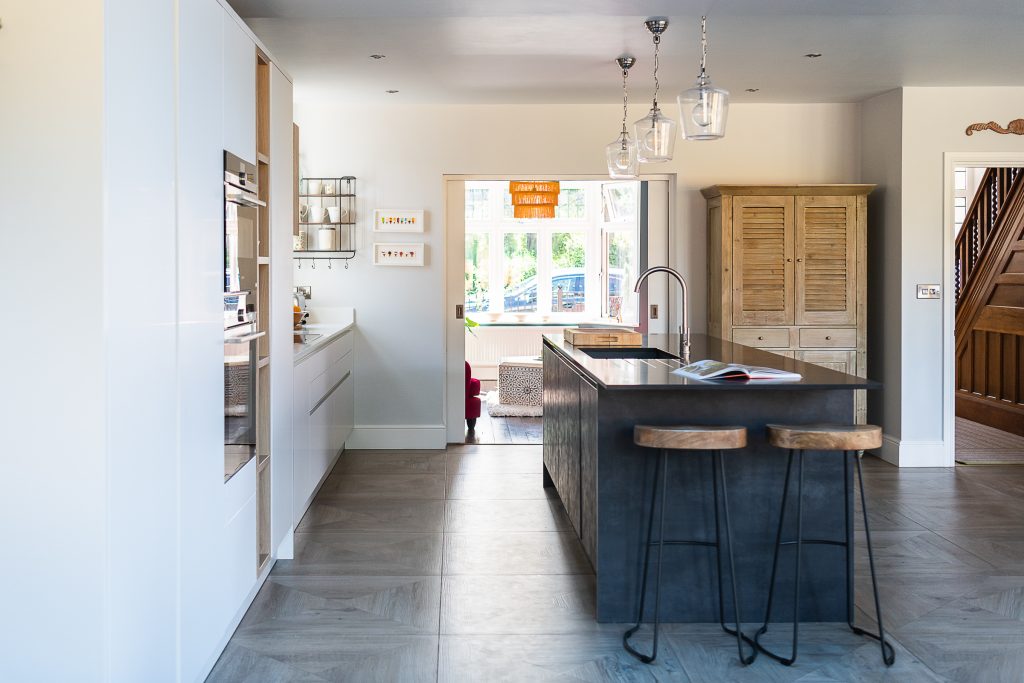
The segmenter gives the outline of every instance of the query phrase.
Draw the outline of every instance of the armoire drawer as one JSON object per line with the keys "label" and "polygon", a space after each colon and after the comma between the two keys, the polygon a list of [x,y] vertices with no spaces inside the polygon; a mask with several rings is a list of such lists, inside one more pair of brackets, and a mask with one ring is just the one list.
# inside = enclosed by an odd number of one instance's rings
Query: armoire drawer
{"label": "armoire drawer", "polygon": [[790,346],[790,334],[788,328],[733,328],[733,342],[753,347],[776,348],[786,348]]}
{"label": "armoire drawer", "polygon": [[857,344],[857,328],[800,328],[799,333],[799,347],[804,348],[855,348]]}

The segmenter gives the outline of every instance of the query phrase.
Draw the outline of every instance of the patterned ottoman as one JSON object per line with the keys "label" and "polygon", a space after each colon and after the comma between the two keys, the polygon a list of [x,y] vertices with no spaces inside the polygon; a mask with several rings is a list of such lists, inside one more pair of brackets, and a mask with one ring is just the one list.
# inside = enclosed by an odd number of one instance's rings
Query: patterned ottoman
{"label": "patterned ottoman", "polygon": [[543,406],[543,371],[541,358],[537,356],[504,357],[498,364],[498,396],[500,404],[532,406]]}

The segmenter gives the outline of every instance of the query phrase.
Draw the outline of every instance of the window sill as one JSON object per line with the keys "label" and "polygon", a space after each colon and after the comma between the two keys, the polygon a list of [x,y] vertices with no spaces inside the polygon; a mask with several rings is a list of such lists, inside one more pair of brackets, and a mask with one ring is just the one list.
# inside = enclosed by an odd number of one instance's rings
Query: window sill
{"label": "window sill", "polygon": [[636,327],[626,322],[621,323],[611,320],[595,319],[583,316],[574,316],[570,317],[547,314],[492,314],[466,313],[467,317],[478,323],[479,327],[527,326],[548,327],[564,327],[575,326],[585,323],[591,325],[614,327]]}

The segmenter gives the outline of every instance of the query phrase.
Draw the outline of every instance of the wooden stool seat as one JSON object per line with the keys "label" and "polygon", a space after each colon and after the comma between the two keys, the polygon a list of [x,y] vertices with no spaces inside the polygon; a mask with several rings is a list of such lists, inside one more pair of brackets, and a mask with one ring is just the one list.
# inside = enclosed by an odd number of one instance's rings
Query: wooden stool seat
{"label": "wooden stool seat", "polygon": [[640,447],[680,450],[720,450],[744,448],[747,443],[745,426],[697,426],[693,425],[677,426],[659,426],[637,425],[634,429],[634,443]]}
{"label": "wooden stool seat", "polygon": [[771,445],[785,449],[798,449],[824,451],[850,451],[876,449],[882,446],[882,429],[874,425],[830,425],[826,424],[808,425],[784,425],[766,424],[768,440]]}

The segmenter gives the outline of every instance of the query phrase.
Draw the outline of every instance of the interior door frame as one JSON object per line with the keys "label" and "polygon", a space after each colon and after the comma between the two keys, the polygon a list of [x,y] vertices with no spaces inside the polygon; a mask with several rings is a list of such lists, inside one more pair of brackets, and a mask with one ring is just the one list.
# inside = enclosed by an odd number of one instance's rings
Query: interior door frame
{"label": "interior door frame", "polygon": [[953,199],[955,194],[953,173],[956,167],[1024,167],[1024,153],[1016,152],[945,152],[944,156],[943,187],[943,265],[942,286],[945,293],[943,300],[943,416],[944,467],[955,467],[955,402],[956,390],[955,367],[955,303],[953,295],[953,282],[955,250]]}
{"label": "interior door frame", "polygon": [[[463,322],[454,317],[455,305],[464,304],[464,257],[462,253],[465,241],[464,190],[459,197],[453,193],[457,185],[463,188],[466,181],[529,180],[540,177],[558,181],[611,181],[606,174],[575,174],[522,173],[516,174],[443,174],[442,179],[444,205],[443,266],[444,276],[443,309],[441,313],[445,331],[444,415],[447,443],[461,443],[464,435],[464,392],[465,334]],[[667,185],[667,234],[659,241],[664,248],[667,265],[675,263],[676,183],[676,174],[647,174],[639,176],[638,181],[664,181]],[[668,310],[670,315],[661,317],[667,330],[675,308],[673,294],[664,281],[651,283],[647,290],[649,298],[662,300],[662,310]],[[641,311],[641,321],[646,318]]]}

